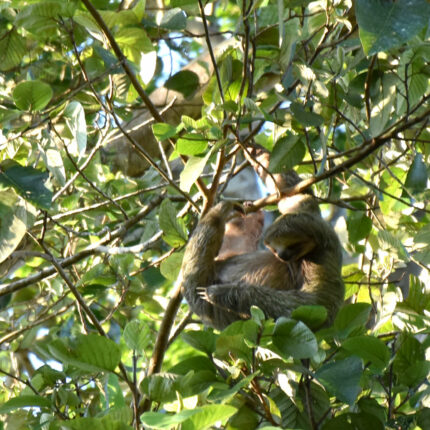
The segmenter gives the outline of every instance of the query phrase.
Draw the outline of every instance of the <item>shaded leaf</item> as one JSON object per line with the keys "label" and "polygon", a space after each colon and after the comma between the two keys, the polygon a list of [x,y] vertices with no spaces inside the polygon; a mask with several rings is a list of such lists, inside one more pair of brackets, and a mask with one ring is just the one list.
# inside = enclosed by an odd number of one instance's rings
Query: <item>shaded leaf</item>
{"label": "shaded leaf", "polygon": [[50,399],[41,396],[33,395],[23,395],[11,399],[1,405],[0,406],[0,414],[7,414],[11,412],[16,409],[20,409],[28,407],[51,408],[51,403]]}
{"label": "shaded leaf", "polygon": [[353,330],[359,327],[363,327],[367,323],[371,309],[371,305],[366,303],[355,303],[344,305],[339,311],[335,319],[334,323],[334,327],[337,331],[337,336],[342,338],[346,338]]}
{"label": "shaded leaf", "polygon": [[173,247],[177,247],[185,244],[187,239],[187,235],[185,225],[182,219],[178,219],[175,208],[171,201],[167,199],[164,199],[160,206],[159,217],[159,222],[160,226],[164,233],[163,237],[166,242]]}
{"label": "shaded leaf", "polygon": [[276,143],[274,147],[270,158],[269,169],[274,173],[281,173],[290,169],[302,161],[306,151],[305,146],[299,136],[288,133],[285,137],[280,138]]}
{"label": "shaded leaf", "polygon": [[209,355],[215,351],[215,344],[216,338],[213,332],[209,331],[188,331],[182,334],[182,338],[190,345],[194,348],[203,352]]}
{"label": "shaded leaf", "polygon": [[160,23],[160,27],[170,30],[183,30],[186,26],[186,16],[184,11],[176,7],[168,10],[163,14],[163,17]]}
{"label": "shaded leaf", "polygon": [[184,97],[188,98],[196,91],[199,86],[199,78],[197,74],[188,70],[184,70],[177,73],[167,80],[164,85],[167,88],[181,93]]}
{"label": "shaded leaf", "polygon": [[427,190],[428,175],[427,171],[427,167],[423,160],[423,154],[419,153],[416,153],[413,161],[408,171],[405,182],[405,187],[409,189],[413,194],[417,194]]}
{"label": "shaded leaf", "polygon": [[168,373],[158,373],[145,377],[140,385],[142,392],[148,396],[152,401],[161,402],[168,402],[172,401],[176,399],[176,389],[174,388],[177,381],[180,376]]}
{"label": "shaded leaf", "polygon": [[373,225],[372,220],[361,211],[349,211],[347,219],[347,226],[349,241],[355,243],[365,238],[369,235]]}
{"label": "shaded leaf", "polygon": [[14,68],[20,64],[24,56],[27,52],[26,44],[26,40],[13,29],[12,31],[8,31],[5,35],[0,36],[0,70],[5,71]]}
{"label": "shaded leaf", "polygon": [[324,306],[312,305],[305,305],[297,308],[292,312],[291,317],[295,319],[303,322],[310,328],[314,330],[320,327],[324,323],[327,318],[327,310]]}
{"label": "shaded leaf", "polygon": [[430,15],[430,6],[426,0],[406,0],[398,1],[376,0],[356,0],[355,5],[355,9],[357,20],[360,30],[360,37],[364,50],[367,55],[371,55],[381,51],[387,51],[406,42],[418,33],[428,22]]}
{"label": "shaded leaf", "polygon": [[387,366],[391,356],[389,348],[378,338],[371,336],[357,336],[346,339],[342,344],[342,348],[346,349],[349,352],[363,359],[365,365],[370,362],[370,367],[379,372],[383,370]]}
{"label": "shaded leaf", "polygon": [[160,271],[163,276],[168,280],[175,281],[178,277],[180,271],[183,258],[185,252],[175,252],[166,259],[162,261],[160,267]]}
{"label": "shaded leaf", "polygon": [[0,191],[0,262],[4,261],[16,248],[20,243],[28,228],[32,227],[35,221],[36,213],[34,207],[29,204],[24,200],[19,197],[12,191]]}
{"label": "shaded leaf", "polygon": [[76,339],[67,343],[61,339],[56,339],[49,344],[48,348],[53,357],[61,362],[75,366],[82,370],[91,372],[100,371],[114,371],[119,363],[121,357],[121,353],[117,344],[110,339],[94,334],[87,335],[78,335]]}
{"label": "shaded leaf", "polygon": [[310,111],[304,108],[301,104],[297,103],[292,103],[290,107],[295,119],[304,126],[317,127],[324,123],[324,118],[320,115]]}
{"label": "shaded leaf", "polygon": [[315,336],[309,328],[302,322],[281,317],[277,320],[273,334],[272,340],[274,345],[286,356],[300,359],[305,358],[310,358],[318,352],[318,345]]}
{"label": "shaded leaf", "polygon": [[11,187],[22,197],[32,203],[39,208],[47,210],[51,207],[52,195],[52,191],[46,187],[44,183],[47,181],[49,175],[48,172],[43,172],[32,167],[25,167],[11,160],[5,160],[0,165],[0,185],[7,187]]}
{"label": "shaded leaf", "polygon": [[334,362],[330,362],[321,367],[316,373],[316,377],[323,385],[326,389],[338,398],[338,399],[351,405],[354,403],[361,390],[359,383],[363,370],[362,364],[360,359],[356,357],[351,357]]}

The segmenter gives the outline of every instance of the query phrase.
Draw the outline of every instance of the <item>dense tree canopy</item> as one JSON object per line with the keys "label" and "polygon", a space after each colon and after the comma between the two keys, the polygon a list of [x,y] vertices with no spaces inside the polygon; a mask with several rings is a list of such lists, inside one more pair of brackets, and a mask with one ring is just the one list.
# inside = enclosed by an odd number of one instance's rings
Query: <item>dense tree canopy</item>
{"label": "dense tree canopy", "polygon": [[[197,429],[425,429],[430,428],[430,333],[430,212],[428,184],[430,152],[430,3],[426,0],[219,0],[4,0],[0,6],[0,322],[0,428],[11,429]],[[255,144],[270,152],[269,172],[278,173],[294,167],[304,180],[284,193],[294,194],[312,186],[326,218],[336,226],[344,248],[345,303],[331,328],[318,329],[324,314],[319,307],[298,308],[290,319],[266,320],[257,307],[251,320],[234,323],[221,333],[205,327],[190,313],[176,284],[184,247],[199,215],[226,196],[250,201],[249,210],[275,212],[280,190],[261,190],[248,166]]]}

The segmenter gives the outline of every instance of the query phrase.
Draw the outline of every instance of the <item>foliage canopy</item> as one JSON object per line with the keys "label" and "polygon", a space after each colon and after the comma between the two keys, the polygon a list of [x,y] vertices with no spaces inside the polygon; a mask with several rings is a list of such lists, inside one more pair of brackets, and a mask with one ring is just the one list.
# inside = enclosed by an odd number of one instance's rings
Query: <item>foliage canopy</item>
{"label": "foliage canopy", "polygon": [[[1,429],[48,429],[209,429],[430,429],[429,345],[430,313],[430,226],[429,222],[430,96],[430,3],[425,0],[261,0],[203,2],[197,0],[8,0],[0,3],[0,383]],[[317,330],[325,310],[314,306],[296,310],[291,319],[265,320],[258,307],[251,320],[236,322],[220,333],[203,327],[190,315],[175,283],[188,237],[199,213],[230,192],[228,186],[247,165],[243,156],[255,142],[270,151],[270,171],[276,173],[292,167],[304,178],[295,191],[313,186],[328,219],[335,223],[345,250],[344,276],[347,302],[330,328]],[[277,193],[255,200],[250,210],[273,209]],[[251,181],[241,199],[250,200],[257,185]]]}

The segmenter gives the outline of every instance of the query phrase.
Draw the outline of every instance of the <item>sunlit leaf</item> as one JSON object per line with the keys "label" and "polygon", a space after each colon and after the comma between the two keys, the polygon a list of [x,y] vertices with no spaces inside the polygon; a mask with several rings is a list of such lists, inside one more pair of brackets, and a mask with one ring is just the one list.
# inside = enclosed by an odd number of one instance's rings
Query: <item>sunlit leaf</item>
{"label": "sunlit leaf", "polygon": [[180,188],[185,191],[189,192],[193,184],[195,183],[202,173],[211,155],[210,150],[204,157],[192,156],[189,158],[185,166],[180,175]]}
{"label": "sunlit leaf", "polygon": [[162,141],[170,138],[176,135],[177,132],[176,127],[166,123],[156,123],[152,125],[152,129],[155,137],[160,141]]}
{"label": "sunlit leaf", "polygon": [[194,134],[188,133],[190,134],[186,134],[177,140],[176,146],[176,150],[181,154],[186,155],[192,155],[190,156],[197,155],[203,153],[206,149],[208,145],[207,139],[206,139],[200,134]]}
{"label": "sunlit leaf", "polygon": [[72,143],[68,146],[68,150],[71,154],[75,156],[82,157],[85,153],[86,148],[87,144],[87,129],[84,110],[81,104],[76,101],[71,101],[67,106],[65,110],[63,115],[67,125],[73,137]]}
{"label": "sunlit leaf", "polygon": [[123,335],[125,341],[127,345],[130,349],[135,350],[140,353],[144,350],[151,340],[151,334],[150,329],[148,325],[142,321],[135,320],[131,321],[125,326]]}
{"label": "sunlit leaf", "polygon": [[46,107],[53,95],[53,91],[49,85],[40,81],[26,81],[18,84],[13,91],[13,98],[16,105],[20,110],[33,112],[35,111],[39,111]]}

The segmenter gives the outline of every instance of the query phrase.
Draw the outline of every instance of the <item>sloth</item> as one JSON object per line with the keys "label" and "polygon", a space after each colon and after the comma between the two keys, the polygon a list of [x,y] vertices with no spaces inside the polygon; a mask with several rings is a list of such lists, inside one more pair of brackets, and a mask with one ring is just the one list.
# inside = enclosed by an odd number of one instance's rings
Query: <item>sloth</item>
{"label": "sloth", "polygon": [[265,250],[252,249],[248,252],[218,255],[222,245],[226,225],[231,218],[234,206],[231,202],[223,201],[211,208],[200,220],[186,247],[180,277],[182,291],[192,311],[198,315],[204,323],[218,329],[222,329],[236,320],[250,318],[250,308],[257,305],[264,313],[266,317],[276,319],[282,316],[289,317],[294,309],[302,305],[323,305],[327,310],[327,319],[325,325],[331,324],[344,299],[344,286],[341,275],[342,261],[342,247],[332,226],[322,218],[317,202],[312,194],[304,193],[290,197],[283,198],[278,206],[281,214],[267,229],[264,235]]}

